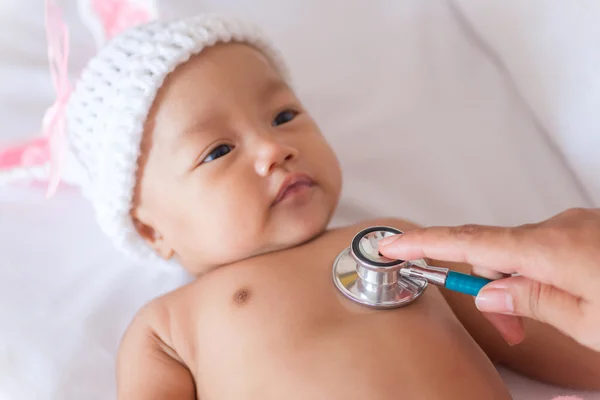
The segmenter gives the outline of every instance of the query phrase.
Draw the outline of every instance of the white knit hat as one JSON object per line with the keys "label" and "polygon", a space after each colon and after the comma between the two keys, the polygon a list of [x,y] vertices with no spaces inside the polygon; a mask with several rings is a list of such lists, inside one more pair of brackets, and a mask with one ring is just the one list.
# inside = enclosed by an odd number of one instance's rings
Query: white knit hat
{"label": "white knit hat", "polygon": [[155,259],[156,255],[137,232],[130,214],[144,124],[157,93],[167,75],[192,56],[217,43],[242,42],[253,46],[265,54],[285,80],[289,80],[288,72],[279,54],[256,26],[236,19],[210,14],[166,22],[155,21],[131,28],[112,39],[86,66],[69,100],[66,111],[66,133],[68,146],[62,179],[80,186],[84,195],[92,204],[100,227],[119,249],[133,256],[144,259]]}

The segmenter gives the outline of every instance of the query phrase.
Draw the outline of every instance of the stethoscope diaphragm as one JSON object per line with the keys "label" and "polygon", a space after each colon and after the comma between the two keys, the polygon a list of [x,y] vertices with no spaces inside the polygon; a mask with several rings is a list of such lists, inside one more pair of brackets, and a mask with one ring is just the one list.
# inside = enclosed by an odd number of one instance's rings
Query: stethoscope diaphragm
{"label": "stethoscope diaphragm", "polygon": [[[373,227],[362,230],[354,237],[349,248],[344,249],[337,257],[333,266],[333,280],[340,292],[353,301],[374,308],[385,309],[401,307],[414,302],[425,290],[428,284],[427,280],[404,277],[399,274],[400,269],[406,265],[406,261],[389,259],[381,255],[378,250],[378,241],[385,237],[402,233],[402,231],[389,227]],[[411,261],[412,264],[420,265],[420,261]],[[423,266],[427,265],[422,261]]]}

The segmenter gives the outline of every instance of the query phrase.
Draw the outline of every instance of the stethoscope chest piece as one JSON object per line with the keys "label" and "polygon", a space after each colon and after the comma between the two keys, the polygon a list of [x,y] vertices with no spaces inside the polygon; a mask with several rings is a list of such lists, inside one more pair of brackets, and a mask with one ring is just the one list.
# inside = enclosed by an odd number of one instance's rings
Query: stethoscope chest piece
{"label": "stethoscope chest piece", "polygon": [[[377,242],[384,237],[403,233],[397,229],[386,227],[372,227],[359,232],[352,241],[351,246],[340,253],[335,260],[333,268],[333,280],[338,290],[348,298],[358,303],[375,308],[385,309],[401,307],[413,302],[423,294],[428,284],[427,280],[423,279],[403,277],[399,272],[407,263],[406,261],[389,259],[379,254]],[[427,267],[426,263],[420,259],[409,263]]]}

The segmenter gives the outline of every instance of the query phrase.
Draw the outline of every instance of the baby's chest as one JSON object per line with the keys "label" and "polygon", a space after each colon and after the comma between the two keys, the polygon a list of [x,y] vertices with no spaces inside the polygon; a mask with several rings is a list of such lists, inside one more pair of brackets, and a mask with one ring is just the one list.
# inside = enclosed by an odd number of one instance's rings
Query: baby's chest
{"label": "baby's chest", "polygon": [[[304,252],[299,252],[283,259],[274,259],[258,265],[246,265],[226,271],[196,288],[200,294],[195,302],[201,310],[198,315],[199,332],[207,338],[227,337],[231,340],[253,343],[264,341],[277,342],[282,335],[288,336],[297,334],[304,337],[341,318],[347,318],[349,310],[356,312],[355,305],[348,302],[337,290],[332,278],[332,266],[338,251],[334,250],[327,252],[320,252],[311,257]],[[359,308],[358,312],[368,312]]]}
{"label": "baby's chest", "polygon": [[278,325],[285,328],[287,324],[294,323],[310,324],[311,320],[338,312],[340,298],[332,280],[330,260],[301,258],[296,258],[288,261],[254,266],[249,266],[246,270],[232,271],[220,277],[219,282],[206,290],[202,298],[203,317],[210,315],[211,325],[223,324],[247,330],[259,325],[262,331],[269,327],[275,330]]}
{"label": "baby's chest", "polygon": [[269,258],[258,263],[250,263],[225,270],[204,283],[197,289],[201,295],[195,304],[202,309],[197,320],[199,343],[227,343],[228,349],[239,348],[241,352],[267,348],[273,351],[289,349],[291,343],[299,344],[321,339],[335,332],[337,339],[344,329],[355,331],[363,327],[381,324],[385,326],[397,325],[405,327],[404,322],[429,302],[427,295],[423,297],[422,305],[411,306],[412,311],[401,309],[382,311],[363,306],[349,300],[337,289],[333,279],[333,264],[338,256],[347,246],[352,235],[348,234],[288,252],[280,257]]}
{"label": "baby's chest", "polygon": [[340,368],[337,362],[353,362],[346,353],[348,349],[355,349],[357,354],[369,354],[394,345],[401,338],[406,339],[406,343],[414,343],[426,334],[445,331],[437,315],[440,308],[434,304],[430,294],[414,305],[401,309],[384,311],[367,308],[350,301],[339,293],[333,282],[331,271],[335,253],[318,264],[309,264],[298,258],[274,271],[275,264],[266,269],[258,268],[253,273],[239,272],[222,283],[204,291],[201,310],[195,322],[196,333],[192,339],[196,344],[196,359],[201,370],[219,371],[223,374],[235,374],[239,369],[252,370],[257,374],[271,375],[283,367],[299,374],[298,368],[305,372],[316,365],[324,366],[333,363],[332,369]]}

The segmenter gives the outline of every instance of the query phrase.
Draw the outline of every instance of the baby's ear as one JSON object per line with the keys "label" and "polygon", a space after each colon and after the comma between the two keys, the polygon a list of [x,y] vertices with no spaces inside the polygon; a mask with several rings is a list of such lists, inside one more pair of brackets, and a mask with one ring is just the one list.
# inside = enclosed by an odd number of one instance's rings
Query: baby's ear
{"label": "baby's ear", "polygon": [[160,232],[150,225],[145,223],[138,217],[135,211],[132,216],[135,228],[142,238],[146,241],[149,246],[153,248],[158,255],[163,259],[168,260],[172,258],[174,254],[174,251],[164,239]]}

